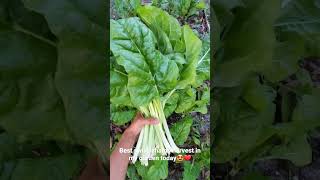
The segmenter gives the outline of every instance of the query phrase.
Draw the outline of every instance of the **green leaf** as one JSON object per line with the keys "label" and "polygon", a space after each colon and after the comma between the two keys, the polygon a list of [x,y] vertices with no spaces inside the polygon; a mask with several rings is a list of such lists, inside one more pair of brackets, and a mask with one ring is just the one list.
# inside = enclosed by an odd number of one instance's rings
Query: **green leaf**
{"label": "green leaf", "polygon": [[148,169],[148,167],[141,165],[140,161],[136,163],[135,162],[135,166],[139,175],[143,178],[146,178]]}
{"label": "green leaf", "polygon": [[183,180],[196,180],[199,176],[201,171],[201,167],[200,164],[196,163],[191,163],[187,161],[183,163],[184,167],[183,176]]}
{"label": "green leaf", "polygon": [[[106,9],[101,0],[85,1],[81,0],[75,1],[69,1],[59,0],[55,1],[45,0],[42,1],[22,0],[27,8],[41,14],[45,17],[52,32],[59,40],[57,47],[58,54],[56,66],[51,66],[56,68],[54,79],[54,83],[61,99],[64,107],[63,116],[67,124],[59,127],[67,127],[71,133],[74,141],[91,148],[105,158],[105,150],[107,139],[105,128],[106,103],[105,98],[106,81],[105,80],[108,69],[106,68],[105,53],[106,46],[105,39],[105,15]],[[56,121],[50,121],[50,124]]]}
{"label": "green leaf", "polygon": [[19,180],[23,179],[28,180],[41,180],[45,179],[50,180],[68,180],[72,178],[75,173],[78,173],[79,167],[80,159],[79,155],[65,155],[63,156],[56,157],[37,159],[22,159],[17,161],[15,168],[12,173],[11,180]]}
{"label": "green leaf", "polygon": [[173,93],[170,97],[166,102],[164,110],[165,116],[168,117],[174,112],[177,106],[179,98],[179,94],[177,93]]}
{"label": "green leaf", "polygon": [[173,49],[180,39],[181,37],[181,28],[179,23],[178,20],[171,16],[166,12],[161,10],[161,9],[151,6],[146,6],[138,8],[137,12],[139,16],[142,20],[152,31],[155,35],[157,39],[158,47],[161,52],[165,54],[173,53]]}
{"label": "green leaf", "polygon": [[293,163],[297,166],[304,166],[312,162],[312,150],[307,140],[307,136],[297,136],[293,139],[292,139],[286,144],[279,145],[274,147],[270,153],[271,154],[269,158],[284,159],[290,160]]}
{"label": "green leaf", "polygon": [[116,105],[126,105],[130,106],[131,104],[129,93],[127,87],[128,78],[127,75],[118,70],[115,69],[110,71],[110,102]]}
{"label": "green leaf", "polygon": [[311,95],[303,95],[301,99],[297,102],[297,105],[293,113],[292,118],[293,123],[294,123],[292,131],[293,135],[295,134],[304,133],[308,132],[309,130],[313,130],[315,127],[320,126],[320,124],[318,120],[318,117],[320,117],[320,113],[318,109],[318,108],[320,104],[320,93],[319,89],[314,89]]}
{"label": "green leaf", "polygon": [[172,53],[165,56],[169,57],[168,58],[168,59],[176,62],[179,68],[179,71],[181,71],[183,67],[184,64],[186,64],[186,59],[184,58],[184,54],[180,53]]}
{"label": "green leaf", "polygon": [[115,0],[114,2],[114,6],[117,13],[121,18],[125,18],[130,17],[135,15],[136,13],[137,8],[141,6],[141,1],[139,0],[125,0],[127,1],[119,0]]}
{"label": "green leaf", "polygon": [[280,33],[284,33],[293,32],[303,37],[306,43],[305,49],[307,50],[305,56],[319,56],[320,48],[320,7],[316,5],[317,1],[315,0],[290,0],[292,1],[283,2],[282,5],[281,15],[276,22],[275,25],[276,30]]}
{"label": "green leaf", "polygon": [[189,26],[185,25],[182,29],[184,42],[186,46],[185,56],[187,62],[182,71],[180,76],[181,76],[180,80],[178,84],[178,89],[182,89],[191,84],[195,84],[196,73],[196,69],[199,59],[198,60],[201,50],[201,48],[202,44],[199,38],[194,34],[192,30]]}
{"label": "green leaf", "polygon": [[[178,67],[175,62],[169,60],[158,51],[155,48],[155,43],[153,33],[142,23],[136,18],[129,18],[116,21],[111,21],[111,50],[117,57],[118,64],[123,66],[128,74],[128,85],[127,87],[133,104],[137,107],[145,105],[162,92],[166,92],[174,88],[176,85],[179,74]],[[143,36],[139,33],[142,32]],[[139,37],[138,39],[134,37]]]}
{"label": "green leaf", "polygon": [[128,168],[127,173],[127,177],[130,179],[135,180],[139,180],[140,179],[136,170],[135,166],[133,165],[129,165]]}
{"label": "green leaf", "polygon": [[196,101],[196,103],[195,101],[196,107],[192,110],[195,112],[201,112],[202,114],[206,114],[207,112],[207,107],[210,101],[210,91],[208,87],[206,86],[204,86],[203,93],[202,91],[201,99]]}
{"label": "green leaf", "polygon": [[203,81],[211,79],[210,78],[210,41],[209,37],[205,37],[205,40],[204,38],[200,59],[197,65],[196,72],[197,73],[196,78],[196,82],[195,87],[199,87],[203,82]]}
{"label": "green leaf", "polygon": [[201,166],[205,167],[210,168],[210,148],[206,147],[206,148],[201,149],[201,153],[196,153],[194,157],[195,161],[201,165]]}
{"label": "green leaf", "polygon": [[168,161],[160,160],[149,161],[152,163],[147,167],[140,164],[142,163],[139,162],[135,164],[139,175],[142,176],[143,179],[148,180],[157,179],[155,180],[166,179],[168,176]]}
{"label": "green leaf", "polygon": [[172,125],[170,129],[171,134],[174,140],[177,145],[183,145],[187,139],[190,132],[190,127],[191,127],[193,122],[193,118],[191,116],[187,116]]}
{"label": "green leaf", "polygon": [[298,63],[304,53],[304,45],[302,41],[297,38],[290,38],[290,40],[283,42],[278,42],[276,46],[275,45],[275,50],[272,62],[270,65],[265,67],[264,74],[265,74],[267,79],[273,82],[277,82],[283,80],[298,71],[299,66]]}
{"label": "green leaf", "polygon": [[[266,0],[262,1],[247,1],[244,8],[239,8],[236,15],[233,23],[227,35],[223,46],[224,50],[221,60],[218,60],[213,81],[216,87],[230,87],[238,85],[250,76],[256,72],[262,71],[266,65],[270,63],[272,59],[275,40],[274,30],[272,25],[278,16],[280,7],[279,1],[275,0],[269,1]],[[260,18],[260,17],[265,17],[263,23]]]}
{"label": "green leaf", "polygon": [[149,169],[147,175],[148,179],[166,179],[168,176],[168,161],[160,160],[155,160],[154,159],[153,164]]}
{"label": "green leaf", "polygon": [[204,1],[200,1],[200,2],[196,4],[196,8],[199,9],[205,9],[206,5]]}
{"label": "green leaf", "polygon": [[269,86],[261,85],[256,79],[252,79],[246,84],[245,91],[243,95],[243,99],[251,106],[258,111],[263,111],[269,107],[270,105],[270,99],[275,99],[275,93]]}
{"label": "green leaf", "polygon": [[195,90],[190,87],[189,88],[182,91],[180,91],[178,104],[176,109],[175,110],[176,113],[185,113],[190,111],[194,106],[196,102],[196,97]]}
{"label": "green leaf", "polygon": [[[137,107],[145,105],[158,95],[157,90],[155,86],[155,81],[152,75],[151,70],[146,61],[145,56],[147,54],[140,54],[143,52],[149,52],[145,49],[147,46],[151,49],[154,49],[154,38],[152,32],[143,24],[136,18],[131,18],[127,19],[123,19],[118,21],[111,20],[111,44],[110,46],[113,53],[117,58],[118,64],[123,66],[128,74],[128,83],[127,87],[130,94],[132,103]],[[140,37],[140,32],[144,32],[144,36],[142,36],[138,39],[133,39],[135,36]]]}
{"label": "green leaf", "polygon": [[136,113],[136,110],[132,109],[110,106],[114,108],[111,109],[111,118],[113,123],[117,125],[123,125],[131,121],[134,117]]}
{"label": "green leaf", "polygon": [[[213,149],[214,154],[213,154],[215,162],[224,162],[229,161],[242,154],[251,153],[250,151],[262,144],[275,133],[271,126],[273,122],[275,110],[275,104],[273,103],[275,94],[271,87],[259,85],[258,81],[254,85],[246,87],[228,88],[224,89],[216,95],[220,104],[220,110],[219,117],[217,121],[217,126],[215,130],[215,145]],[[253,94],[248,96],[246,102],[242,100],[242,94]]]}

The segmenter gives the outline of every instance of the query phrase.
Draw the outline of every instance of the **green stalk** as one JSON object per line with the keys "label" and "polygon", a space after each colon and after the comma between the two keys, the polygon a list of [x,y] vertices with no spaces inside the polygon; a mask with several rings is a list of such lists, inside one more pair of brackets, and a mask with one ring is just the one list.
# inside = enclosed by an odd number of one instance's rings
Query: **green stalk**
{"label": "green stalk", "polygon": [[173,140],[169,129],[167,124],[163,109],[162,108],[160,101],[156,101],[154,104],[154,105],[157,109],[158,112],[160,112],[159,117],[161,119],[163,127],[164,127],[167,137],[167,140],[168,138],[170,144],[174,151],[175,152],[179,153],[180,151],[180,150],[176,145]]}
{"label": "green stalk", "polygon": [[135,163],[139,155],[140,153],[141,155],[140,151],[144,135],[144,127],[140,133],[138,141],[136,147],[134,151],[133,160],[132,158],[132,163]]}
{"label": "green stalk", "polygon": [[[145,107],[140,107],[139,109],[143,114],[144,116],[157,118],[161,122],[156,125],[146,125],[143,129],[139,137],[136,148],[134,152],[133,158],[132,162],[135,163],[138,157],[141,157],[141,164],[147,166],[148,166],[148,159],[152,157],[157,154],[152,151],[156,148],[160,149],[162,153],[160,154],[165,155],[170,154],[170,152],[180,152],[179,148],[178,148],[174,142],[167,124],[165,116],[164,111],[163,112],[165,102],[172,94],[176,90],[172,90],[171,92],[167,94],[166,98],[163,104],[161,102],[158,98],[149,103],[149,105]],[[163,127],[164,129],[166,131],[163,131]]]}

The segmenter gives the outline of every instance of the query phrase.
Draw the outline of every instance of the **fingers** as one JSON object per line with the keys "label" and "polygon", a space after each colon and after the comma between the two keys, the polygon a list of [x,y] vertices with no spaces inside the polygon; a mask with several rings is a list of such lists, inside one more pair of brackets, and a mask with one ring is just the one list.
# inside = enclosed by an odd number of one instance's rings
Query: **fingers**
{"label": "fingers", "polygon": [[141,121],[140,121],[143,126],[146,125],[155,125],[159,123],[159,121],[157,119],[153,118],[149,118],[147,119],[141,119]]}
{"label": "fingers", "polygon": [[154,125],[159,124],[159,121],[157,119],[153,118],[148,118],[150,119],[146,119],[148,125]]}
{"label": "fingers", "polygon": [[153,118],[144,118],[142,114],[140,113],[142,112],[137,112],[135,120],[136,118],[141,124],[141,125],[145,126],[143,125],[155,125],[159,123],[159,121],[157,119]]}

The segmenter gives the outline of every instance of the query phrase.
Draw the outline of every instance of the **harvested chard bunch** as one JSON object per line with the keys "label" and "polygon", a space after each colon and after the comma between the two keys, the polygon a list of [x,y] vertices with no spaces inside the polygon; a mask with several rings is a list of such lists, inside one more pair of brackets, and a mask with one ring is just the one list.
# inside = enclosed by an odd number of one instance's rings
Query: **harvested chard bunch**
{"label": "harvested chard bunch", "polygon": [[157,125],[147,126],[141,131],[133,156],[133,163],[139,158],[142,164],[148,166],[148,159],[160,154],[167,155],[173,152],[179,152],[179,149],[172,138],[166,121],[165,110],[167,100],[176,92],[188,88],[195,83],[196,69],[201,48],[201,42],[188,25],[181,27],[176,19],[160,9],[150,6],[146,6],[137,9],[138,17],[116,20],[111,20],[111,40],[110,45],[113,56],[111,64],[111,108],[117,110],[128,109],[132,110],[135,109],[141,111],[145,117],[152,117],[156,118],[161,122]]}

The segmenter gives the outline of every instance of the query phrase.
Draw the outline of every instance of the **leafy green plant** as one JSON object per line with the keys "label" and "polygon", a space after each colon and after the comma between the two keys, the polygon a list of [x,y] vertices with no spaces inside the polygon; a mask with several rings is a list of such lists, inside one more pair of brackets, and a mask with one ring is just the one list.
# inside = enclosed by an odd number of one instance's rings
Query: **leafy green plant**
{"label": "leafy green plant", "polygon": [[[227,1],[217,0],[213,5],[214,12],[213,24],[215,44],[214,51],[215,65],[213,81],[214,91],[214,123],[213,162],[218,163],[231,163],[233,167],[231,175],[236,174],[239,169],[247,167],[257,160],[275,158],[289,160],[299,167],[311,163],[311,149],[307,139],[308,133],[320,125],[317,120],[320,114],[317,108],[319,104],[319,89],[312,84],[310,76],[299,64],[306,57],[319,57],[319,53],[320,11],[316,1],[312,0],[303,1],[299,0],[283,1],[271,0],[259,1],[249,0]],[[287,83],[292,77],[297,81],[294,85]]]}
{"label": "leafy green plant", "polygon": [[135,16],[136,14],[136,9],[141,6],[141,0],[115,0],[113,1],[112,1],[116,11],[115,11],[118,17],[119,16],[121,18],[125,18]]}
{"label": "leafy green plant", "polygon": [[0,4],[0,120],[0,179],[26,179],[41,180],[45,179],[66,180],[78,176],[80,169],[84,165],[86,156],[84,152],[89,150],[100,155],[102,159],[106,162],[107,131],[105,115],[106,111],[105,93],[106,88],[105,77],[107,73],[105,57],[105,16],[106,10],[103,2],[98,0],[89,1],[51,1],[47,0],[37,1],[26,0],[22,1],[16,0],[2,0]]}
{"label": "leafy green plant", "polygon": [[[190,16],[195,15],[197,12],[206,8],[206,4],[202,1],[194,0],[151,0],[149,4],[167,11],[167,12],[176,17],[179,17],[186,18]],[[112,4],[115,8],[115,12],[118,17],[122,18],[126,18],[135,16],[137,13],[137,9],[143,5],[143,1],[139,0],[112,0],[113,4]]]}
{"label": "leafy green plant", "polygon": [[[184,144],[189,137],[191,127],[193,123],[193,117],[187,114],[191,112],[200,112],[206,115],[209,102],[209,89],[208,85],[204,83],[209,79],[209,55],[208,38],[205,42],[205,47],[201,48],[201,41],[188,25],[180,26],[178,20],[161,9],[151,6],[144,6],[136,9],[137,17],[133,17],[116,20],[111,20],[111,43],[112,58],[111,73],[111,105],[112,123],[119,125],[123,125],[132,120],[134,112],[138,110],[142,112],[146,116],[157,117],[162,123],[159,127],[146,126],[139,138],[136,147],[139,151],[139,146],[145,149],[151,149],[155,147],[161,147],[162,142],[164,148],[173,149],[175,144],[179,146]],[[165,179],[168,175],[168,161],[142,161],[130,166],[127,176],[133,180],[139,176],[145,179]],[[166,119],[174,112],[179,114],[183,118],[174,123],[167,130]],[[162,127],[168,139],[172,136],[172,143],[161,136]],[[134,154],[134,158],[138,156],[151,157],[157,154]],[[203,165],[196,162],[199,172]],[[197,172],[193,177],[197,177],[199,173]],[[190,172],[187,166],[186,173]]]}
{"label": "leafy green plant", "polygon": [[[141,19],[146,25],[136,18],[123,19],[116,21],[111,20],[111,50],[116,59],[116,63],[122,66],[123,70],[114,69],[112,74],[121,72],[122,77],[127,79],[121,84],[116,82],[119,76],[115,74],[115,81],[111,81],[111,102],[115,105],[124,105],[134,107],[140,111],[146,116],[156,117],[161,123],[155,126],[145,126],[140,135],[137,144],[135,153],[133,157],[133,163],[140,156],[145,159],[155,156],[150,151],[156,147],[166,154],[166,151],[171,152],[180,152],[172,138],[165,117],[164,110],[166,102],[177,89],[181,90],[191,86],[195,83],[196,73],[196,69],[201,48],[201,42],[187,25],[181,28],[177,20],[160,9],[150,6],[137,8],[137,13]],[[172,55],[179,56],[179,62],[174,61],[176,60]],[[148,160],[141,160],[144,165],[148,165]],[[130,99],[125,105],[123,100],[118,99]],[[190,90],[189,95],[195,94]],[[140,149],[145,153],[139,153]],[[172,57],[169,60],[168,56]],[[178,65],[182,61],[184,62]]]}
{"label": "leafy green plant", "polygon": [[202,10],[206,8],[206,5],[204,1],[192,0],[160,0],[162,1],[158,2],[159,6],[165,9],[171,14],[172,14],[177,17],[181,17],[186,18],[195,14],[200,10]]}

